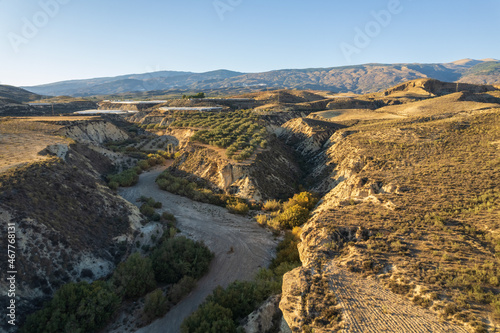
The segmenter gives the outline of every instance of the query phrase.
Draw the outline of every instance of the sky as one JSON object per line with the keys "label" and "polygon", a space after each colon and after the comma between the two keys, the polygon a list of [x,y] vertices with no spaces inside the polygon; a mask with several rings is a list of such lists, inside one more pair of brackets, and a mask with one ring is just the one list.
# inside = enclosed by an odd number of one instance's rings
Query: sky
{"label": "sky", "polygon": [[500,1],[496,0],[352,0],[348,1],[326,0],[70,0],[0,0],[0,83],[21,86],[35,85],[65,80],[110,76],[166,70],[201,72],[223,69],[245,72],[257,72],[290,68],[332,67],[368,63],[432,63],[449,62],[465,58],[500,58],[499,28],[500,14]]}

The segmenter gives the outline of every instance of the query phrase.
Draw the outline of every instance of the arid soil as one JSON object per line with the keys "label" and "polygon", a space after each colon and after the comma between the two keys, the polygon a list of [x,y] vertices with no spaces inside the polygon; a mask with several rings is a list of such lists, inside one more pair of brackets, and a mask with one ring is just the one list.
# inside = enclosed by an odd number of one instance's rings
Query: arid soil
{"label": "arid soil", "polygon": [[441,332],[468,332],[464,327],[439,319],[435,314],[384,288],[373,279],[361,277],[335,265],[330,265],[327,274],[331,286],[343,310],[344,332],[354,333],[359,332]]}
{"label": "arid soil", "polygon": [[56,136],[55,133],[61,126],[32,121],[14,119],[0,122],[0,173],[14,166],[29,162],[46,159],[47,157],[37,154],[49,145],[60,143],[69,143],[66,139]]}
{"label": "arid soil", "polygon": [[162,169],[156,169],[140,176],[139,183],[134,187],[120,190],[120,194],[131,202],[137,204],[136,200],[142,195],[153,198],[163,203],[163,209],[174,214],[177,219],[177,227],[181,230],[181,234],[198,241],[203,241],[215,255],[208,274],[199,281],[195,290],[169,312],[166,316],[139,330],[138,332],[159,333],[179,333],[182,321],[197,308],[217,285],[226,286],[234,280],[251,280],[260,267],[267,267],[274,254],[274,249],[278,242],[271,233],[260,227],[249,218],[231,214],[224,208],[192,201],[192,200],[160,190],[155,183],[156,177],[161,173]]}

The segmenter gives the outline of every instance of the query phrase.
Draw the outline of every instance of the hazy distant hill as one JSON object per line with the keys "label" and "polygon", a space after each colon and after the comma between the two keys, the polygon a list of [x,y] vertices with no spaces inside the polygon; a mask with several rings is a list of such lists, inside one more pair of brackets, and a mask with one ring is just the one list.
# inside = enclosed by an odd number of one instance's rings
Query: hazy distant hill
{"label": "hazy distant hill", "polygon": [[500,61],[493,59],[476,60],[470,59],[463,59],[452,63],[432,64],[368,64],[352,66],[325,68],[297,69],[286,69],[260,73],[242,73],[225,70],[214,71],[203,73],[181,72],[167,71],[83,80],[74,80],[24,88],[39,94],[81,96],[118,94],[116,93],[179,89],[202,90],[245,87],[271,87],[324,90],[339,92],[367,93],[379,91],[409,80],[421,78],[431,78],[452,82],[456,81],[473,83],[490,84],[500,82]]}
{"label": "hazy distant hill", "polygon": [[0,100],[6,103],[13,103],[28,102],[40,99],[43,97],[33,93],[24,89],[16,87],[5,85],[0,85]]}

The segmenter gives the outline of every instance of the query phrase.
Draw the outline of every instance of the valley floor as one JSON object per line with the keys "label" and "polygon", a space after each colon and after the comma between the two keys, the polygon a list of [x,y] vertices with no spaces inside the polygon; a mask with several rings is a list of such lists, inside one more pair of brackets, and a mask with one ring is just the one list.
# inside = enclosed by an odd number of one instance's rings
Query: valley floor
{"label": "valley floor", "polygon": [[249,218],[231,214],[224,208],[198,202],[160,190],[154,181],[164,169],[156,169],[140,175],[139,183],[135,187],[121,189],[119,194],[134,204],[139,204],[136,200],[142,196],[151,197],[163,204],[164,209],[174,214],[177,220],[177,228],[181,229],[181,234],[198,241],[203,241],[215,255],[208,274],[199,281],[196,289],[162,318],[137,331],[145,333],[178,333],[183,320],[197,308],[212,291],[217,286],[226,286],[234,280],[251,280],[260,268],[268,266],[274,254],[274,250],[278,242],[269,231],[260,227]]}

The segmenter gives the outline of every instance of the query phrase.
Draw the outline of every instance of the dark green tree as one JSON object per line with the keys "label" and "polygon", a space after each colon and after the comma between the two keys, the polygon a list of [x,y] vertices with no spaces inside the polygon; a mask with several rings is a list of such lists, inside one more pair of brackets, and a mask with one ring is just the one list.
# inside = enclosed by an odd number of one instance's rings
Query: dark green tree
{"label": "dark green tree", "polygon": [[96,281],[91,284],[84,282],[66,284],[57,291],[52,300],[45,305],[44,308],[36,312],[28,317],[21,331],[26,333],[31,332],[43,333],[61,332],[82,333],[95,331],[103,327],[118,307],[121,302],[121,298],[115,293],[111,285],[103,281]]}
{"label": "dark green tree", "polygon": [[156,285],[151,261],[148,257],[143,257],[138,253],[133,253],[126,261],[119,264],[113,275],[113,281],[118,291],[123,293],[124,297],[131,298],[142,296],[154,289]]}
{"label": "dark green tree", "polygon": [[190,276],[197,279],[204,275],[208,270],[209,265],[213,255],[205,245],[199,242],[195,242],[184,237],[168,238],[151,254],[151,258],[156,279],[158,282],[171,283],[176,283],[184,276]]}
{"label": "dark green tree", "polygon": [[231,310],[212,302],[208,302],[203,305],[189,317],[184,321],[181,327],[181,333],[236,333],[236,327],[232,319],[233,316]]}

